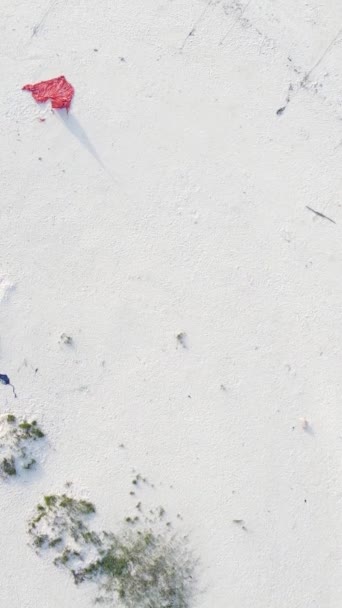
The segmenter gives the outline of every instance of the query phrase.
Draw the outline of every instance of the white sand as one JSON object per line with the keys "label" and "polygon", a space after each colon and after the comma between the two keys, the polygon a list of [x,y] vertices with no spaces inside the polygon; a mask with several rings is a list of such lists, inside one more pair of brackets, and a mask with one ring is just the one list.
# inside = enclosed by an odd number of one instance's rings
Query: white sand
{"label": "white sand", "polygon": [[[163,505],[172,520],[187,530],[201,563],[201,590],[195,608],[340,608],[342,599],[341,423],[342,287],[341,279],[342,91],[342,34],[329,49],[341,25],[342,3],[292,0],[253,2],[212,1],[206,11],[203,0],[120,0],[1,1],[1,104],[0,373],[8,374],[19,395],[15,401],[10,387],[0,386],[1,410],[36,417],[46,432],[50,443],[38,472],[0,485],[0,606],[6,608],[85,608],[91,605],[92,587],[76,588],[68,575],[36,556],[27,545],[26,524],[42,494],[63,491],[65,482],[72,480],[75,494],[94,501],[98,509],[97,526],[115,528],[131,510],[133,467],[156,486],[139,490],[139,499],[150,505]],[[69,119],[36,104],[21,86],[62,74],[74,85],[76,93]],[[72,347],[58,342],[63,331],[74,339]],[[306,205],[334,219],[336,225],[311,213]],[[188,349],[176,342],[178,332],[186,332]],[[291,82],[290,102],[281,117],[275,112],[284,105]],[[247,531],[232,521],[243,518]]]}

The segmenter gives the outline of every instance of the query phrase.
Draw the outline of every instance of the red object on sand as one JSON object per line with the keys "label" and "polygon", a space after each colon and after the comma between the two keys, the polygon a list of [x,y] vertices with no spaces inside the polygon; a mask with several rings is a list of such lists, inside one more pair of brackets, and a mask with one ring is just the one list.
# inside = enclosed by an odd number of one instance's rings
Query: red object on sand
{"label": "red object on sand", "polygon": [[61,109],[65,108],[69,110],[74,93],[74,87],[66,80],[64,76],[61,76],[56,78],[34,84],[26,84],[21,90],[30,91],[35,100],[39,103],[43,103],[51,99],[52,109]]}

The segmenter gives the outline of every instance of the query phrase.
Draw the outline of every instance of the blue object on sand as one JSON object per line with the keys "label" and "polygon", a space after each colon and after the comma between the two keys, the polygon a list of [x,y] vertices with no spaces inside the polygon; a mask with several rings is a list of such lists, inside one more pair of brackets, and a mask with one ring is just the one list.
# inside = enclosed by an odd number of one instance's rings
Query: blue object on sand
{"label": "blue object on sand", "polygon": [[8,385],[12,387],[13,393],[15,398],[17,398],[17,395],[14,387],[10,381],[9,377],[5,374],[0,374],[0,383],[4,385]]}

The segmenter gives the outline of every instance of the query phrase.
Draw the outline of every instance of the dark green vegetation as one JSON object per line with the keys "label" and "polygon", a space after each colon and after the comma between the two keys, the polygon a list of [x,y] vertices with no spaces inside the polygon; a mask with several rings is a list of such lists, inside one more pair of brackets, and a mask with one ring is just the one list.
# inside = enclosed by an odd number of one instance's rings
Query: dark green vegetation
{"label": "dark green vegetation", "polygon": [[38,442],[44,438],[44,433],[38,425],[36,421],[19,420],[12,414],[7,414],[0,417],[0,475],[3,479],[17,475],[20,471],[32,469],[36,465],[38,452]]}
{"label": "dark green vegetation", "polygon": [[106,600],[113,600],[114,604],[128,608],[187,608],[190,604],[192,594],[193,570],[193,563],[188,554],[183,543],[163,532],[156,532],[150,528],[122,530],[120,534],[107,534],[103,536],[101,544],[98,548],[98,558],[79,571],[76,579],[77,583],[87,580],[98,580],[100,593],[97,599]]}
{"label": "dark green vegetation", "polygon": [[16,470],[15,461],[13,457],[8,458],[4,457],[1,463],[1,469],[4,475],[7,476],[11,476],[16,475]]}
{"label": "dark green vegetation", "polygon": [[35,420],[31,423],[30,423],[26,421],[21,422],[18,426],[20,430],[20,434],[22,439],[39,439],[44,437],[44,433],[42,431],[38,426],[36,421]]}
{"label": "dark green vegetation", "polygon": [[39,554],[46,550],[52,552],[55,565],[69,569],[77,585],[87,581],[96,582],[98,589],[96,601],[108,603],[119,608],[189,608],[192,604],[194,580],[194,562],[184,539],[172,534],[162,520],[165,512],[162,507],[154,513],[154,519],[150,517],[143,522],[137,517],[127,517],[119,533],[93,531],[89,526],[91,516],[96,512],[92,503],[62,494],[45,496],[41,504],[37,506],[35,515],[29,523],[29,532],[32,545]]}
{"label": "dark green vegetation", "polygon": [[33,544],[38,548],[54,547],[61,545],[60,549],[64,551],[69,550],[67,545],[83,544],[87,544],[96,539],[91,534],[85,522],[86,517],[95,512],[95,508],[91,503],[84,500],[77,500],[66,495],[66,493],[61,495],[48,495],[44,497],[43,504],[37,504],[36,514],[29,523],[29,532],[33,540]]}

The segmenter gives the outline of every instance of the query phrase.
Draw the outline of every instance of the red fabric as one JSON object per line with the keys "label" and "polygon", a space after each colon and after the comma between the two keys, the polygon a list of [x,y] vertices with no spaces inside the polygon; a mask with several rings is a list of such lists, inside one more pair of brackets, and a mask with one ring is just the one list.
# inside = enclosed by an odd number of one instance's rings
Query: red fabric
{"label": "red fabric", "polygon": [[21,90],[30,91],[35,100],[39,103],[45,102],[51,99],[52,109],[60,109],[65,108],[69,110],[74,93],[74,87],[66,80],[64,76],[61,76],[56,78],[34,84],[27,84]]}

